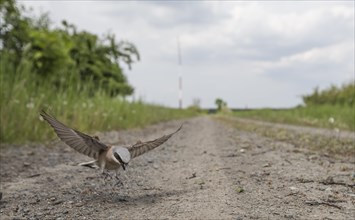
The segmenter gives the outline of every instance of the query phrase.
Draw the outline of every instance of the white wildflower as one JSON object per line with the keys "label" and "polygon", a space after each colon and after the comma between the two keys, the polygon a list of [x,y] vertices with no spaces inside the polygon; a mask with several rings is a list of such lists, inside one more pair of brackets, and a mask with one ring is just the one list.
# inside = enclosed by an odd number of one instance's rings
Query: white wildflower
{"label": "white wildflower", "polygon": [[26,108],[31,109],[35,108],[34,107],[34,103],[32,102],[26,104]]}
{"label": "white wildflower", "polygon": [[333,124],[335,121],[336,120],[332,117],[331,116],[328,120],[329,123]]}
{"label": "white wildflower", "polygon": [[45,121],[44,120],[42,116],[39,116],[39,120],[41,121]]}

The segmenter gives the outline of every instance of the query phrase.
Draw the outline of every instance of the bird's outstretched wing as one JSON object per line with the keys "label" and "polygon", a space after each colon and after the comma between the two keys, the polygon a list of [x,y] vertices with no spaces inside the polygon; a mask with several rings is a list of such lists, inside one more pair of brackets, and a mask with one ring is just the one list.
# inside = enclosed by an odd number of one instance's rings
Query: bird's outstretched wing
{"label": "bird's outstretched wing", "polygon": [[131,154],[131,158],[133,158],[143,154],[161,145],[165,142],[182,128],[182,124],[176,131],[172,133],[161,137],[152,141],[144,142],[138,142],[135,144],[129,147],[128,148]]}
{"label": "bird's outstretched wing", "polygon": [[81,153],[90,157],[97,159],[100,153],[108,148],[108,146],[104,144],[97,139],[81,132],[70,128],[62,123],[52,116],[47,114],[43,109],[40,114],[43,118],[45,120],[51,125],[59,138],[69,146]]}

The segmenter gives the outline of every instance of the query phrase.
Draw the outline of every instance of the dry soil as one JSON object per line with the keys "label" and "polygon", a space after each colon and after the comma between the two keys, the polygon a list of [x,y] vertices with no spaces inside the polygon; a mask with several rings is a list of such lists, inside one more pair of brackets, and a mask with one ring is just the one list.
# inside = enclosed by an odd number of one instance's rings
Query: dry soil
{"label": "dry soil", "polygon": [[104,142],[114,144],[126,144],[153,139],[174,130],[184,121],[183,129],[162,146],[131,161],[126,171],[120,171],[120,179],[124,185],[117,184],[116,178],[104,180],[98,170],[77,166],[78,163],[91,160],[81,155],[57,140],[46,144],[34,144],[23,146],[2,146],[0,155],[1,181],[0,189],[2,196],[0,203],[0,219],[354,219],[355,213],[354,158],[340,157],[309,151],[305,148],[300,149],[287,140],[282,142],[253,133],[237,129],[210,117],[199,117],[183,121],[172,121],[151,126],[145,128],[126,131],[116,131],[99,134]]}

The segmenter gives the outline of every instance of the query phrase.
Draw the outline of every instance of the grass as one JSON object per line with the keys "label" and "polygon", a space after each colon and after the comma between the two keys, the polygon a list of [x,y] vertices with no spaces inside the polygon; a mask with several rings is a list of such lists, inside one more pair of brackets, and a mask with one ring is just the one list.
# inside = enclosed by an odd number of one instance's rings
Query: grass
{"label": "grass", "polygon": [[[237,117],[249,118],[254,119],[282,123],[301,125],[311,126],[315,127],[332,128],[337,128],[341,130],[348,130],[355,131],[355,111],[354,106],[324,105],[319,106],[303,107],[281,110],[263,109],[239,111],[232,113]],[[330,118],[334,118],[334,122],[332,123]]]}
{"label": "grass", "polygon": [[303,131],[297,132],[284,128],[280,128],[267,124],[253,123],[249,121],[235,120],[235,117],[225,116],[217,116],[216,119],[221,121],[234,127],[240,130],[255,133],[262,136],[275,140],[284,142],[289,143],[295,146],[295,149],[302,149],[302,148],[314,151],[319,151],[333,155],[334,154],[350,157],[355,154],[355,150],[354,139],[350,138],[339,138],[336,132],[327,135],[315,134],[308,133]]}
{"label": "grass", "polygon": [[125,101],[123,98],[113,98],[109,97],[99,90],[93,95],[89,95],[88,86],[84,85],[71,83],[67,88],[54,88],[53,85],[44,81],[40,84],[30,73],[31,65],[25,62],[16,68],[7,64],[6,59],[1,59],[0,62],[0,101],[1,105],[0,120],[0,139],[1,143],[14,143],[37,142],[52,139],[55,135],[53,131],[46,122],[40,120],[39,111],[44,108],[49,113],[53,115],[66,124],[86,133],[91,133],[97,131],[103,131],[136,127],[141,127],[150,124],[168,120],[195,116],[197,111],[189,110],[182,110],[167,108],[158,105],[146,104],[140,101],[132,102]]}

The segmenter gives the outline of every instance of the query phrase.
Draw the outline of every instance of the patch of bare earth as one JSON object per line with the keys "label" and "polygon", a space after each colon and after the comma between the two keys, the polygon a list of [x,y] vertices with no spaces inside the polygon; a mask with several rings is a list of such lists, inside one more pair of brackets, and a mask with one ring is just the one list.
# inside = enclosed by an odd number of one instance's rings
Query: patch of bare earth
{"label": "patch of bare earth", "polygon": [[[266,138],[257,133],[244,131],[207,117],[200,117],[185,121],[183,129],[162,146],[146,154],[131,161],[126,172],[122,170],[120,178],[124,185],[116,185],[115,179],[104,181],[98,170],[76,166],[81,162],[91,160],[57,141],[45,145],[19,146],[2,146],[0,156],[0,170],[2,198],[0,202],[0,219],[163,219],[267,219],[352,219],[355,215],[355,203],[354,160],[350,158],[340,158],[308,151],[294,146],[292,141],[277,141],[272,138]],[[99,135],[105,142],[120,144],[134,143],[138,140],[150,140],[172,131],[180,125],[183,121],[172,121],[137,130],[111,132]]]}

